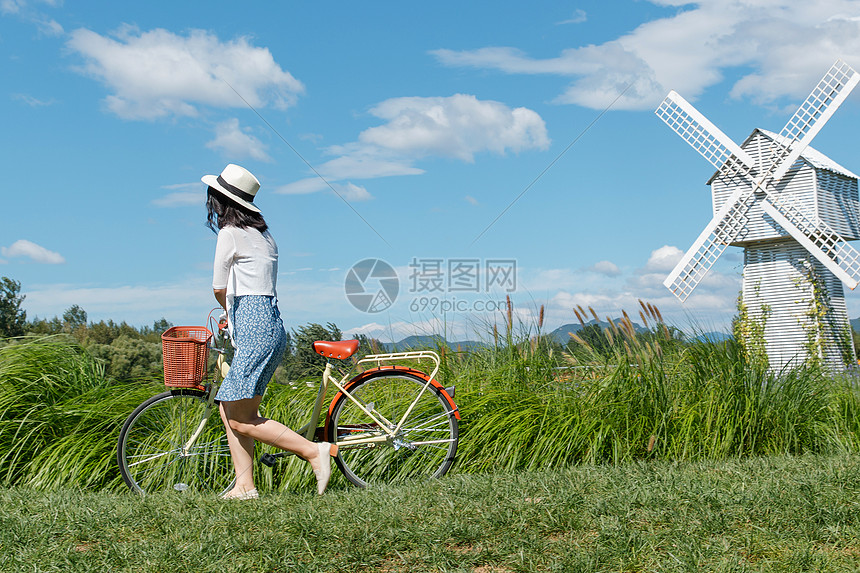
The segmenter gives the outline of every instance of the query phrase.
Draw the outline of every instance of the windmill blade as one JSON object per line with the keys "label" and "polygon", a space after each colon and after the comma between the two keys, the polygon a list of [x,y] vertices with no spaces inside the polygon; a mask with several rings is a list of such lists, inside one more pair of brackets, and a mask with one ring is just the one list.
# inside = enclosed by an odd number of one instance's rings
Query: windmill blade
{"label": "windmill blade", "polygon": [[755,162],[746,152],[676,92],[672,89],[654,113],[720,171],[734,155],[748,169],[754,168]]}
{"label": "windmill blade", "polygon": [[702,232],[663,283],[680,301],[684,302],[689,295],[704,277],[729,244],[739,237],[746,227],[748,221],[746,214],[755,198],[746,188],[738,188]]}
{"label": "windmill blade", "polygon": [[763,210],[769,215],[799,243],[821,262],[829,270],[853,290],[860,282],[860,253],[821,220],[812,221],[799,210],[773,194],[769,194],[761,203]]}
{"label": "windmill blade", "polygon": [[772,179],[774,185],[780,181],[832,115],[845,100],[860,80],[860,75],[842,60],[837,60],[813,90],[779,134],[780,140],[776,142],[773,159],[770,164],[774,169]]}

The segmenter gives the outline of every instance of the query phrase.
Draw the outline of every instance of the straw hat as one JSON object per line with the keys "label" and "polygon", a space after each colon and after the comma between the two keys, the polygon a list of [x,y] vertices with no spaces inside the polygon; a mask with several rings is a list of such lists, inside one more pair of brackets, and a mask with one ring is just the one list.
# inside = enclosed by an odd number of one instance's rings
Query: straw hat
{"label": "straw hat", "polygon": [[233,164],[228,164],[219,176],[209,175],[202,176],[201,181],[236,203],[252,211],[259,213],[260,209],[253,204],[254,198],[260,187],[260,183],[255,176],[243,167]]}

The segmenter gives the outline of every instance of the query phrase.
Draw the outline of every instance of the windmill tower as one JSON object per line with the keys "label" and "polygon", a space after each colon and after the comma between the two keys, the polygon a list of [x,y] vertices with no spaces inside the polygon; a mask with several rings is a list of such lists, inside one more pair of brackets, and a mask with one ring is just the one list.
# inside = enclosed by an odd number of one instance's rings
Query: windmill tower
{"label": "windmill tower", "polygon": [[743,302],[751,322],[762,328],[757,334],[773,369],[799,364],[813,355],[831,368],[842,369],[854,355],[842,284],[854,289],[860,281],[860,253],[846,241],[860,239],[860,211],[857,176],[808,146],[811,141],[860,80],[860,75],[842,61],[837,61],[778,135],[758,128],[739,147],[676,92],[672,90],[654,113],[718,169],[709,181],[712,191],[714,217],[663,283],[683,303],[728,245],[744,247]]}

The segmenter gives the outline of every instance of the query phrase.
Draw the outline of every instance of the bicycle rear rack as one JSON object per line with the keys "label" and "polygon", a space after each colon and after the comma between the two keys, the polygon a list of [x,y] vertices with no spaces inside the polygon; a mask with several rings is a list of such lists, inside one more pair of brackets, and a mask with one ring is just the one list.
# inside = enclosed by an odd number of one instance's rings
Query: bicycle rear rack
{"label": "bicycle rear rack", "polygon": [[436,352],[428,350],[422,350],[420,351],[415,351],[388,353],[367,355],[356,363],[356,366],[366,363],[376,363],[379,367],[384,362],[403,360],[415,360],[430,359],[434,364],[434,368],[429,378],[434,380],[440,366],[440,358]]}

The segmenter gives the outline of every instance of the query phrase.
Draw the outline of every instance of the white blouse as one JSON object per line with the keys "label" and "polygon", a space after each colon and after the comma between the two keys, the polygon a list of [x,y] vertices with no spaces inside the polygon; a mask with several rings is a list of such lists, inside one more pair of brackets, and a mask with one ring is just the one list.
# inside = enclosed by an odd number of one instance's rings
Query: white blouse
{"label": "white blouse", "polygon": [[227,298],[230,303],[235,296],[250,295],[265,295],[276,296],[276,290],[278,259],[278,250],[274,239],[268,231],[262,233],[252,228],[242,229],[228,226],[219,230],[215,254],[213,284],[213,289],[227,289]]}

